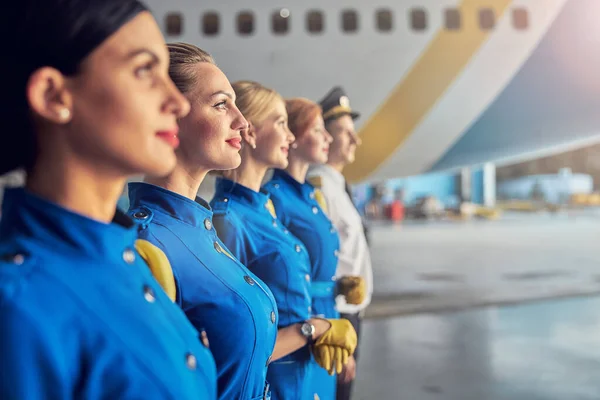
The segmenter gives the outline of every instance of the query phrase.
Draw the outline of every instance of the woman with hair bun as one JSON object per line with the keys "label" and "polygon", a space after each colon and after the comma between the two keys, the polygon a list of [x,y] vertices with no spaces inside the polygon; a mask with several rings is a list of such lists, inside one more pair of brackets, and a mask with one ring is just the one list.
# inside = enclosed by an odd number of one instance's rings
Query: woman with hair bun
{"label": "woman with hair bun", "polygon": [[18,39],[5,42],[4,51],[12,58],[0,64],[3,90],[1,113],[5,143],[0,149],[0,175],[21,167],[26,170],[26,187],[4,191],[0,230],[0,399],[216,399],[216,374],[214,360],[183,313],[164,293],[148,269],[167,262],[163,253],[146,242],[137,241],[137,227],[130,218],[115,209],[127,177],[139,174],[166,175],[176,164],[174,148],[178,145],[176,120],[186,115],[190,106],[168,77],[168,54],[163,37],[151,14],[137,0],[21,0],[4,9],[0,17],[0,35]]}

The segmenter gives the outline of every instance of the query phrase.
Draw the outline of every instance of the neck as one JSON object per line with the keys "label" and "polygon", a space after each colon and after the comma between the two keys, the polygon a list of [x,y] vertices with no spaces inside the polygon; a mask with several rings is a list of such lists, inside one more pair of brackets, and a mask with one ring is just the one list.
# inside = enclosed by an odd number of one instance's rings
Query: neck
{"label": "neck", "polygon": [[170,191],[174,192],[195,201],[200,186],[208,173],[208,169],[202,168],[190,168],[183,165],[178,162],[175,168],[170,174],[165,177],[158,178],[156,177],[146,177],[144,181],[151,184],[162,187]]}
{"label": "neck", "polygon": [[289,157],[289,164],[286,170],[297,182],[301,183],[305,183],[306,177],[310,164],[303,160],[298,159],[294,157]]}
{"label": "neck", "polygon": [[240,184],[257,192],[260,191],[261,184],[269,167],[259,162],[252,157],[247,155],[242,157],[242,164],[234,171],[235,175],[235,181]]}
{"label": "neck", "polygon": [[115,213],[118,199],[122,193],[126,180],[125,174],[109,170],[78,160],[67,157],[46,157],[40,155],[34,167],[27,176],[26,187],[30,192],[57,204],[69,210],[92,219],[107,223],[111,222]]}
{"label": "neck", "polygon": [[328,165],[340,173],[342,173],[345,166],[346,165],[342,162],[339,162],[331,161],[326,164]]}

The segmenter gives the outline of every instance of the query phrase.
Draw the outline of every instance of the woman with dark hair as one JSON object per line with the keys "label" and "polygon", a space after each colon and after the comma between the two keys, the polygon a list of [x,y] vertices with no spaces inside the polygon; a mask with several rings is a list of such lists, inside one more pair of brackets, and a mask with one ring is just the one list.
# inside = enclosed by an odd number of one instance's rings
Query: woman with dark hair
{"label": "woman with dark hair", "polygon": [[168,399],[215,399],[216,377],[214,361],[193,327],[153,279],[147,264],[166,263],[164,255],[146,242],[137,242],[137,226],[115,206],[128,176],[139,174],[165,175],[174,167],[177,138],[177,119],[186,115],[190,106],[168,77],[168,55],[164,40],[151,14],[137,0],[21,0],[4,9],[0,17],[0,35],[8,40],[3,49],[12,59],[1,64],[3,91],[1,113],[5,143],[0,149],[0,175],[21,167],[27,171],[25,187],[5,191],[0,230],[0,398],[15,399]]}

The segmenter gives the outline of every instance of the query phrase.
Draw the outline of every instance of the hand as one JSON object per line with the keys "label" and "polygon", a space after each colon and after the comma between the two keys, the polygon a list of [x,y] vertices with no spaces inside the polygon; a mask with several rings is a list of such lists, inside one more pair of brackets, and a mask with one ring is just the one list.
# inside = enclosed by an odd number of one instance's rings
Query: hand
{"label": "hand", "polygon": [[365,300],[366,294],[366,285],[365,281],[362,277],[358,276],[344,276],[337,280],[337,292],[345,297],[347,303],[356,305],[361,304]]}
{"label": "hand", "polygon": [[356,362],[354,357],[350,356],[348,360],[348,362],[343,369],[341,373],[338,373],[338,382],[343,383],[348,383],[355,379],[356,373]]}
{"label": "hand", "polygon": [[350,322],[346,319],[340,318],[342,319],[327,319],[331,327],[316,339],[314,346],[326,345],[337,346],[342,348],[348,351],[349,355],[353,354],[356,348],[358,341],[356,331]]}
{"label": "hand", "polygon": [[322,345],[314,346],[312,348],[313,355],[318,365],[328,371],[329,375],[333,376],[336,371],[339,375],[342,372],[343,368],[348,362],[350,356],[348,351],[338,346]]}

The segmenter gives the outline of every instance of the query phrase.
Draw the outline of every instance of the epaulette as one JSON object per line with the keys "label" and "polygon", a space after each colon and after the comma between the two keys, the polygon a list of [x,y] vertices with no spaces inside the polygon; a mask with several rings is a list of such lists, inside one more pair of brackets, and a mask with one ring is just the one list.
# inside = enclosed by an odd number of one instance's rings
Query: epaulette
{"label": "epaulette", "polygon": [[149,225],[153,218],[153,212],[144,206],[129,210],[127,214],[129,215],[138,226],[138,230],[145,230]]}
{"label": "epaulette", "polygon": [[317,202],[321,208],[323,212],[327,215],[328,214],[328,210],[327,203],[325,197],[323,193],[319,188],[315,188],[314,191],[314,197]]}
{"label": "epaulette", "polygon": [[308,178],[308,182],[314,187],[317,188],[322,188],[322,177],[318,175],[314,175],[316,176],[311,176]]}
{"label": "epaulette", "polygon": [[268,210],[272,217],[276,219],[277,217],[277,216],[274,204],[272,200],[270,199],[269,198],[266,204],[265,203],[265,208]]}

